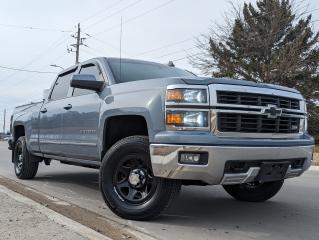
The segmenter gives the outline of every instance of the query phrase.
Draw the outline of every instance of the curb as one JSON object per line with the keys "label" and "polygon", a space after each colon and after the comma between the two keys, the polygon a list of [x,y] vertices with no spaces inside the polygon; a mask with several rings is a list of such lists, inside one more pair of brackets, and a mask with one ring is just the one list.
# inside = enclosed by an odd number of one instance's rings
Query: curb
{"label": "curb", "polygon": [[101,234],[85,226],[66,217],[36,202],[5,187],[1,185],[0,186],[0,192],[4,193],[5,194],[11,198],[19,202],[27,205],[34,208],[40,213],[44,215],[49,219],[53,221],[58,224],[63,225],[68,229],[71,231],[75,232],[82,236],[91,240],[112,240],[112,239]]}

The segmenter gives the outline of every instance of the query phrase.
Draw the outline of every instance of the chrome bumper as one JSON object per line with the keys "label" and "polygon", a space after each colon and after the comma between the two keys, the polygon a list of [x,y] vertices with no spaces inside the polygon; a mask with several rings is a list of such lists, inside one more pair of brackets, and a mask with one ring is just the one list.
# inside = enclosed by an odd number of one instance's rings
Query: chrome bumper
{"label": "chrome bumper", "polygon": [[[306,159],[302,169],[292,169],[290,165],[285,178],[295,177],[299,176],[310,167],[312,160],[314,146],[274,147],[252,147],[230,146],[200,146],[182,145],[160,144],[151,144],[150,149],[153,172],[155,176],[165,178],[188,180],[199,180],[212,185],[225,184],[239,184],[253,181],[261,169],[257,167],[250,168],[246,173],[230,174],[224,174],[226,161],[257,161],[286,160],[300,158]],[[179,152],[208,152],[208,165],[188,165],[179,163]]]}

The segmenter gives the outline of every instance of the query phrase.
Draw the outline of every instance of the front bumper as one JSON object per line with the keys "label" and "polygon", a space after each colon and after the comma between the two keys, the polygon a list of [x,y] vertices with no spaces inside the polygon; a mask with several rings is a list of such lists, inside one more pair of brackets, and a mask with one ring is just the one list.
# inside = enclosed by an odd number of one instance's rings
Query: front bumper
{"label": "front bumper", "polygon": [[[263,162],[279,160],[305,159],[303,166],[297,169],[293,169],[290,165],[285,177],[286,178],[299,176],[310,167],[312,161],[314,145],[286,147],[285,146],[277,147],[261,147],[225,146],[184,145],[154,143],[150,145],[150,149],[153,172],[155,176],[165,178],[187,180],[198,180],[213,185],[224,184],[239,184],[254,181],[255,177],[259,174],[260,168],[256,167],[250,167],[246,173],[225,173],[225,166],[228,161],[258,161]],[[179,156],[181,152],[192,152],[190,153],[203,152],[208,153],[208,165],[189,165],[179,163]]]}

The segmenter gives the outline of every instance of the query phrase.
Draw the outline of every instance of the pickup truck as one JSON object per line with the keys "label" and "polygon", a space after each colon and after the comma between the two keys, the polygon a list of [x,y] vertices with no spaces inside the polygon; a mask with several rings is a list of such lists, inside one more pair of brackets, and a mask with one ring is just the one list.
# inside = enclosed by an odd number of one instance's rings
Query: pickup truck
{"label": "pickup truck", "polygon": [[43,101],[22,106],[16,108],[12,116],[11,127],[12,136],[9,142],[16,176],[20,179],[30,179],[35,177],[40,161],[49,166],[52,159],[68,164],[99,169],[99,185],[105,202],[114,213],[123,218],[137,220],[146,220],[159,216],[179,192],[182,185],[222,185],[231,196],[240,201],[261,202],[272,198],[281,188],[285,179],[299,176],[311,166],[314,146],[314,141],[307,131],[307,116],[305,99],[297,90],[281,86],[232,79],[202,78],[191,73],[173,66],[138,60],[110,58],[95,58],[63,70],[54,81],[50,90],[46,92]]}

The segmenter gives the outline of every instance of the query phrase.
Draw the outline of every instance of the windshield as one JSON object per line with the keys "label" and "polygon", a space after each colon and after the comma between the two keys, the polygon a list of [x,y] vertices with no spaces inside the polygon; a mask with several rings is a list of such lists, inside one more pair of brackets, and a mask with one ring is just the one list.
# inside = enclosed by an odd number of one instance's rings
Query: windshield
{"label": "windshield", "polygon": [[[172,77],[194,77],[195,75],[191,73],[184,70],[156,63],[148,62],[133,60],[122,60],[121,67],[120,66],[120,59],[109,59],[108,61],[116,82],[119,83],[135,81],[148,79],[152,79]],[[120,75],[120,70],[121,72],[121,78]]]}

